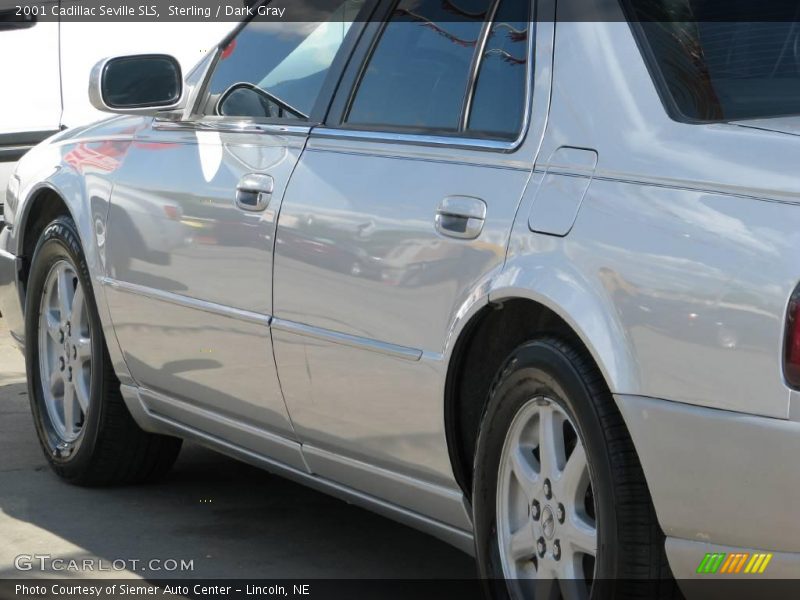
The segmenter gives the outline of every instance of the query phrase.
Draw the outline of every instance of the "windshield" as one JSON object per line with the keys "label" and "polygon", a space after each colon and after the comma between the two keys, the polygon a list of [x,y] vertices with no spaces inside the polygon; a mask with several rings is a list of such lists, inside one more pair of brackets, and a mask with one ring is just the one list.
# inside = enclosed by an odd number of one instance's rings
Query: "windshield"
{"label": "windshield", "polygon": [[703,121],[720,121],[800,114],[800,24],[797,3],[790,7],[785,3],[763,0],[759,3],[712,0],[630,0],[629,7],[645,42],[645,53],[666,96],[667,104],[684,119]]}

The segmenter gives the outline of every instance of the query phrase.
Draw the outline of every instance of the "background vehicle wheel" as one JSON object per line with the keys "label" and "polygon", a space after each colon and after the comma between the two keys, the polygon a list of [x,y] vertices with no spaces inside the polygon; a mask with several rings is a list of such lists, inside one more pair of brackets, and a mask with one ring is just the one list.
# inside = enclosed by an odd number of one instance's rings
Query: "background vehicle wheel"
{"label": "background vehicle wheel", "polygon": [[478,567],[493,598],[524,598],[673,597],[679,594],[666,562],[663,535],[659,527],[641,467],[626,427],[596,366],[588,356],[558,339],[541,339],[515,349],[496,378],[482,422],[476,451],[473,502]]}
{"label": "background vehicle wheel", "polygon": [[166,474],[180,451],[181,439],[146,433],[138,427],[125,406],[106,348],[102,329],[91,287],[91,281],[74,222],[61,216],[46,227],[36,247],[28,280],[25,315],[26,363],[29,395],[35,424],[40,443],[51,466],[58,475],[72,483],[84,485],[108,485],[145,481]]}

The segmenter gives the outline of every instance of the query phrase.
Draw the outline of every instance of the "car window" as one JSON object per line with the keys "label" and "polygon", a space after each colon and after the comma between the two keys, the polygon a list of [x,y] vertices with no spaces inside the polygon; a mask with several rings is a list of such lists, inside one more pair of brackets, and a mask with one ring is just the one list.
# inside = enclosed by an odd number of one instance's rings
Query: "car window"
{"label": "car window", "polygon": [[525,111],[530,11],[530,3],[519,0],[502,0],[499,5],[481,61],[468,124],[468,130],[482,136],[494,138],[515,139],[521,131]]}
{"label": "car window", "polygon": [[443,132],[455,132],[459,130],[463,104],[468,90],[472,61],[492,0],[400,0],[384,28],[360,81],[345,120],[348,124],[382,129],[433,130]]}
{"label": "car window", "polygon": [[784,16],[780,14],[781,6],[788,3],[733,3],[728,0],[627,0],[631,17],[639,22],[633,28],[642,35],[647,58],[674,116],[683,120],[706,121],[759,118],[800,113],[800,28],[795,18],[796,3]]}
{"label": "car window", "polygon": [[320,20],[312,22],[284,22],[251,20],[222,51],[209,81],[199,113],[207,115],[260,119],[280,118],[303,121],[308,120],[332,63],[363,4],[363,0],[342,0],[329,2],[331,8]]}

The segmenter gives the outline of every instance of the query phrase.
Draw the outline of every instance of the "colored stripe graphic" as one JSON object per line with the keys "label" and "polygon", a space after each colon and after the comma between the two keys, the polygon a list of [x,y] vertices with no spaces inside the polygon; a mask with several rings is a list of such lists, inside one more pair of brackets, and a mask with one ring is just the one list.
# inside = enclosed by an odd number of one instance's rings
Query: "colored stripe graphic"
{"label": "colored stripe graphic", "polygon": [[737,573],[741,572],[742,568],[744,567],[745,563],[749,556],[749,553],[743,553],[745,554],[740,554],[741,558],[736,566],[735,573]]}
{"label": "colored stripe graphic", "polygon": [[716,573],[726,555],[725,553],[707,553],[697,570],[698,573],[707,573],[711,574]]}
{"label": "colored stripe graphic", "polygon": [[741,553],[733,553],[728,556],[728,560],[723,564],[722,569],[718,572],[723,573],[734,573],[742,560],[744,555]]}
{"label": "colored stripe graphic", "polygon": [[771,560],[773,556],[773,554],[772,553],[768,553],[759,570],[759,573],[763,573],[766,569],[767,566]]}
{"label": "colored stripe graphic", "polygon": [[748,574],[763,574],[774,555],[770,553],[733,553],[729,554],[723,553],[706,553],[703,559],[699,565],[696,572],[699,574],[737,574],[741,573]]}
{"label": "colored stripe graphic", "polygon": [[712,555],[710,553],[706,553],[705,556],[698,567],[696,571],[698,573],[705,573],[706,571],[707,563],[709,562],[710,558]]}
{"label": "colored stripe graphic", "polygon": [[732,565],[734,560],[737,556],[736,554],[729,554],[727,557],[720,570],[721,574],[722,573],[730,572],[729,571],[730,566]]}
{"label": "colored stripe graphic", "polygon": [[765,556],[764,554],[754,554],[751,559],[748,563],[744,571],[746,573],[752,573],[750,572],[756,573],[762,561]]}

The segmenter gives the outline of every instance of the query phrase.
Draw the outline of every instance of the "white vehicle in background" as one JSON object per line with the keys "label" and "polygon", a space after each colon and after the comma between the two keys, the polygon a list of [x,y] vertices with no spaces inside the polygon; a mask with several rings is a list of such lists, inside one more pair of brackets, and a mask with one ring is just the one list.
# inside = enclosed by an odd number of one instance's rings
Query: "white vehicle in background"
{"label": "white vehicle in background", "polygon": [[[100,60],[108,56],[148,53],[167,53],[177,58],[185,74],[236,25],[230,22],[174,23],[71,22],[17,15],[18,9],[8,0],[0,0],[0,82],[16,89],[14,93],[0,95],[0,189],[4,189],[17,160],[32,147],[59,130],[89,123],[105,117],[89,103],[86,86],[91,68]],[[44,2],[47,15],[54,2]]]}

